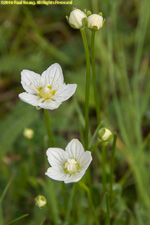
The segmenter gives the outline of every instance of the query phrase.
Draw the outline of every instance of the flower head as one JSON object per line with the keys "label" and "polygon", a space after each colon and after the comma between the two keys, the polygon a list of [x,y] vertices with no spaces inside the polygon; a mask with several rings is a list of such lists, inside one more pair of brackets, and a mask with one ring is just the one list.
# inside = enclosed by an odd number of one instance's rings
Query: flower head
{"label": "flower head", "polygon": [[74,93],[76,89],[77,85],[75,84],[65,84],[64,81],[62,70],[59,64],[55,63],[50,66],[47,70],[43,72],[41,76],[38,74],[34,72],[27,70],[23,70],[21,73],[21,83],[23,87],[26,92],[19,94],[19,98],[23,101],[34,106],[46,109],[48,109],[52,110],[58,108],[62,102],[70,98]]}
{"label": "flower head", "polygon": [[71,26],[72,27],[76,29],[79,29],[86,25],[87,21],[87,17],[85,13],[79,9],[74,9],[70,14],[69,18],[67,18],[69,23]]}
{"label": "flower head", "polygon": [[103,24],[103,17],[101,15],[95,14],[91,14],[88,18],[88,27],[92,30],[100,30],[98,29],[102,28]]}
{"label": "flower head", "polygon": [[47,171],[45,174],[49,177],[55,180],[62,181],[66,183],[78,182],[83,176],[85,173],[92,160],[91,152],[89,151],[84,151],[84,149],[82,145],[77,139],[73,139],[67,146],[65,150],[65,151],[61,149],[57,148],[49,148],[46,153],[48,158],[48,160],[51,166]]}

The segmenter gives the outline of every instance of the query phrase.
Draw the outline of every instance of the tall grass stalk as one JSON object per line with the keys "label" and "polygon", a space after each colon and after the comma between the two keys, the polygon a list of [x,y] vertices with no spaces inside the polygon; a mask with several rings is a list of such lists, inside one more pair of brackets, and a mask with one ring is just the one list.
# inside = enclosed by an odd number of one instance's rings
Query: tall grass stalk
{"label": "tall grass stalk", "polygon": [[10,225],[13,224],[18,221],[28,216],[29,216],[29,214],[25,214],[17,218],[6,224],[6,225]]}
{"label": "tall grass stalk", "polygon": [[67,208],[66,208],[65,223],[63,224],[68,224],[68,223],[70,220],[71,213],[71,209],[73,208],[74,211],[76,209],[71,206],[73,205],[73,200],[76,196],[77,184],[76,183],[74,184],[73,185],[70,196],[68,200]]}
{"label": "tall grass stalk", "polygon": [[105,143],[103,143],[101,144],[102,152],[102,176],[103,190],[104,194],[106,191],[106,147]]}
{"label": "tall grass stalk", "polygon": [[89,135],[89,104],[90,88],[90,57],[88,44],[86,35],[85,28],[82,28],[80,29],[83,42],[85,51],[86,59],[86,82],[85,99],[85,149],[88,149],[89,143],[89,139],[88,141]]}
{"label": "tall grass stalk", "polygon": [[78,183],[87,193],[88,198],[91,211],[92,214],[96,225],[100,225],[100,222],[97,217],[94,206],[93,201],[92,199],[90,190],[83,182],[79,181]]}
{"label": "tall grass stalk", "polygon": [[110,225],[110,202],[109,195],[110,194],[106,193],[106,206],[107,210],[105,222],[105,225]]}
{"label": "tall grass stalk", "polygon": [[[148,80],[150,80],[145,76],[141,76],[145,70],[140,69],[143,58],[144,42],[148,28],[149,23],[148,23],[150,15],[150,8],[148,7],[148,1],[146,0],[140,2],[141,7],[140,7],[138,24],[136,32],[135,46],[135,50],[134,59],[130,69],[133,70],[133,75],[131,78],[130,86],[128,86],[130,90],[125,92],[124,91],[121,85],[122,80],[122,76],[120,76],[120,80],[116,78],[116,71],[118,71],[118,75],[121,74],[129,75],[128,66],[125,61],[126,61],[125,57],[122,58],[125,66],[121,69],[117,70],[120,65],[113,60],[113,55],[115,50],[114,46],[113,41],[116,40],[116,47],[120,41],[118,36],[117,38],[117,28],[116,24],[117,18],[117,9],[112,8],[112,12],[114,23],[113,31],[111,27],[107,36],[108,44],[108,52],[110,80],[112,85],[112,91],[114,102],[114,106],[116,113],[118,121],[119,128],[121,132],[121,137],[123,141],[125,149],[125,155],[129,157],[130,163],[130,167],[133,173],[136,180],[137,188],[140,201],[146,206],[146,211],[150,210],[149,197],[150,192],[147,188],[147,184],[149,177],[146,166],[148,154],[148,148],[142,148],[143,150],[139,155],[138,152],[141,151],[141,147],[143,144],[143,121],[144,111],[148,106],[148,100],[150,96],[147,91],[149,86]],[[143,96],[141,93],[141,81],[145,84],[144,91],[145,89]],[[119,59],[119,51],[126,52],[122,45],[122,49],[115,53]],[[117,90],[119,90],[119,95],[117,94]],[[130,98],[130,101],[126,100]],[[115,36],[115,39],[112,37]]]}
{"label": "tall grass stalk", "polygon": [[112,151],[111,155],[111,159],[110,172],[110,199],[112,199],[112,191],[113,187],[114,173],[114,164],[115,154],[116,146],[117,134],[114,134],[113,141]]}
{"label": "tall grass stalk", "polygon": [[97,87],[96,76],[95,60],[95,32],[97,31],[91,31],[91,56],[92,72],[93,84],[94,96],[95,102],[95,106],[97,118],[98,125],[100,122],[100,117],[101,119],[100,112],[99,102],[98,95]]}

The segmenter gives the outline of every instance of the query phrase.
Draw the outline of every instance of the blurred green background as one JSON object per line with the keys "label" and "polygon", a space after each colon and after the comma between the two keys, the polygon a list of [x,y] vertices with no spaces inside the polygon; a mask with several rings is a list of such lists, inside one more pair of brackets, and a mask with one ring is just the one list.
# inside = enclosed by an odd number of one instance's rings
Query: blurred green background
{"label": "blurred green background", "polygon": [[[40,74],[53,63],[57,62],[62,66],[65,82],[78,84],[76,93],[70,100],[65,102],[56,110],[50,112],[55,142],[58,147],[64,148],[72,138],[77,138],[83,141],[84,109],[85,65],[85,54],[79,30],[72,29],[68,24],[65,17],[69,15],[74,5],[82,10],[86,9],[96,13],[102,12],[106,21],[104,27],[96,33],[96,41],[95,45],[97,81],[103,125],[118,133],[118,137],[115,164],[115,172],[114,201],[111,207],[111,225],[150,225],[150,137],[149,133],[150,127],[150,9],[150,0],[78,0],[74,0],[72,6],[67,5],[15,6],[6,6],[0,5],[0,102],[1,106],[0,115],[0,199],[0,224],[5,225],[16,218],[25,214],[30,214],[14,224],[44,225],[53,224],[53,220],[47,209],[38,209],[34,203],[34,198],[40,194],[44,194],[47,198],[54,214],[60,224],[77,224],[81,225],[88,224],[94,224],[90,214],[85,193],[80,190],[76,197],[80,204],[76,209],[71,207],[67,212],[71,215],[66,218],[66,212],[63,206],[61,187],[61,182],[52,181],[44,175],[48,165],[46,161],[45,152],[49,145],[45,127],[43,110],[37,110],[33,107],[19,100],[18,96],[23,90],[20,81],[20,72],[24,69],[32,70]],[[94,188],[95,207],[101,204],[100,217],[103,225],[106,210],[103,202],[104,198],[101,193],[101,158],[93,156],[92,177]],[[92,135],[97,127],[91,81],[90,108],[90,126]],[[35,133],[34,138],[30,142],[23,137],[23,130],[27,127],[32,128]],[[107,156],[108,160],[108,177],[109,175],[110,150],[108,146]],[[72,185],[68,184],[66,188],[69,197]],[[89,45],[91,32],[87,30]]]}

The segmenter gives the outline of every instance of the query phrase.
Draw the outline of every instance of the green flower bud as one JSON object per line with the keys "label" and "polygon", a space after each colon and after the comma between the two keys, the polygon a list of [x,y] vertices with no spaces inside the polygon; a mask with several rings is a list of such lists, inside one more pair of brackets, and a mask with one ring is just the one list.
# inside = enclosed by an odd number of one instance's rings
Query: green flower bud
{"label": "green flower bud", "polygon": [[88,17],[92,14],[91,11],[87,11],[87,13],[86,13]]}
{"label": "green flower bud", "polygon": [[32,139],[34,135],[34,131],[32,129],[26,128],[25,128],[23,133],[24,137],[28,139]]}
{"label": "green flower bud", "polygon": [[111,138],[112,140],[113,135],[111,131],[109,129],[105,128],[101,128],[98,132],[98,138],[100,142],[110,142]]}
{"label": "green flower bud", "polygon": [[42,109],[38,106],[36,106],[36,109],[38,110]]}
{"label": "green flower bud", "polygon": [[44,206],[48,203],[47,202],[46,198],[42,195],[38,195],[35,199],[35,205],[39,207],[40,208],[46,207]]}

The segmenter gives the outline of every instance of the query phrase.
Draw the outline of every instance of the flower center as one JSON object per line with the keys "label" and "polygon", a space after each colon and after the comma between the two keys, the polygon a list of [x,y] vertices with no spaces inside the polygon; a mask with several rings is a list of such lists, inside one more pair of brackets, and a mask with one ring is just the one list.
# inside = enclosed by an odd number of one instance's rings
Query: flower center
{"label": "flower center", "polygon": [[55,90],[52,91],[51,88],[51,86],[46,86],[42,87],[39,87],[38,90],[39,91],[38,94],[40,97],[46,99],[46,100],[51,98],[55,93]]}
{"label": "flower center", "polygon": [[67,171],[68,172],[72,173],[76,172],[79,166],[77,162],[75,161],[77,160],[72,159],[68,159],[64,166]]}

